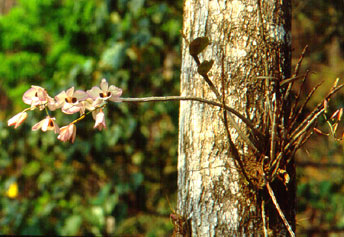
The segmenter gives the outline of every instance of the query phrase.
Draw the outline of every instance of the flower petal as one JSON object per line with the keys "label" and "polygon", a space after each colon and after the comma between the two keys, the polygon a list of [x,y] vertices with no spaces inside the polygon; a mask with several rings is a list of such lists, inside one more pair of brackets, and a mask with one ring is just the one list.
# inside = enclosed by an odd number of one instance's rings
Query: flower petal
{"label": "flower petal", "polygon": [[108,90],[108,83],[105,78],[103,78],[100,84],[101,91],[102,90],[105,92],[109,91]]}
{"label": "flower petal", "polygon": [[66,97],[67,99],[67,95],[65,91],[60,92],[57,96],[56,94],[55,98],[56,102],[58,106],[58,107],[62,107],[62,106],[65,102]]}
{"label": "flower petal", "polygon": [[70,124],[66,126],[65,126],[60,129],[60,132],[57,138],[62,141],[65,142],[69,140],[70,141],[73,143],[75,139],[76,133],[76,126],[74,124]]}
{"label": "flower petal", "polygon": [[37,86],[31,86],[31,88],[25,92],[22,99],[23,99],[24,103],[28,104],[34,107],[34,106],[38,106],[43,104],[46,103],[47,100],[49,96],[44,88]]}
{"label": "flower petal", "polygon": [[66,92],[67,96],[69,97],[73,97],[74,91],[74,87],[69,88]]}
{"label": "flower petal", "polygon": [[110,101],[117,102],[121,102],[121,99],[119,98],[122,94],[122,89],[119,88],[113,85],[111,85],[109,89],[109,90],[111,93],[112,94],[110,98],[109,99]]}
{"label": "flower petal", "polygon": [[45,132],[48,130],[50,121],[50,117],[47,117],[47,118],[43,120],[41,129],[44,133]]}
{"label": "flower petal", "polygon": [[78,90],[74,92],[73,96],[77,98],[79,102],[80,101],[87,99],[88,95],[85,91],[79,90]]}
{"label": "flower petal", "polygon": [[42,124],[45,119],[43,120],[42,120],[34,125],[32,128],[32,132],[33,131],[39,130],[42,126]]}
{"label": "flower petal", "polygon": [[93,87],[92,88],[92,89],[87,91],[87,93],[91,98],[95,100],[98,96],[99,98],[99,94],[103,92],[102,91],[99,87],[95,86]]}
{"label": "flower petal", "polygon": [[112,95],[109,99],[110,101],[117,102],[122,102],[121,98],[118,96],[114,96]]}
{"label": "flower petal", "polygon": [[71,140],[71,143],[74,143],[76,135],[76,126],[73,124],[72,124],[69,129],[69,132],[72,133],[70,140]]}
{"label": "flower petal", "polygon": [[55,133],[55,134],[60,132],[60,129],[58,125],[55,120],[55,118],[53,118],[53,129]]}
{"label": "flower petal", "polygon": [[99,130],[103,130],[101,129],[106,128],[105,117],[105,115],[103,111],[102,110],[101,108],[98,113],[97,113],[95,117],[96,121],[94,127],[94,128],[98,128]]}
{"label": "flower petal", "polygon": [[23,95],[22,100],[23,98],[24,103],[31,105],[32,99],[34,96],[35,98],[36,89],[32,87],[26,91]]}
{"label": "flower petal", "polygon": [[109,90],[113,95],[120,96],[122,95],[122,89],[117,87],[113,85],[112,84],[109,88]]}
{"label": "flower petal", "polygon": [[77,105],[72,104],[68,103],[65,103],[62,108],[62,112],[66,114],[73,114],[79,112],[81,108]]}
{"label": "flower petal", "polygon": [[25,112],[21,112],[19,113],[11,118],[11,119],[8,120],[8,126],[14,126],[15,129],[23,123],[28,116],[29,115]]}

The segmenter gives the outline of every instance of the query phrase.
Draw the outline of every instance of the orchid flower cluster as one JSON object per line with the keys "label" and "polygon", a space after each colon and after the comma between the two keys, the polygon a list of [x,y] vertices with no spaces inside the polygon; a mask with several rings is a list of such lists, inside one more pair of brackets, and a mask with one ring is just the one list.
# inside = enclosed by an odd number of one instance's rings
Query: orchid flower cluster
{"label": "orchid flower cluster", "polygon": [[[47,114],[46,118],[35,124],[32,128],[33,132],[40,129],[44,132],[51,130],[58,134],[58,139],[64,142],[69,141],[73,143],[76,136],[76,128],[75,123],[84,118],[87,114],[91,113],[95,122],[94,128],[101,130],[106,128],[105,116],[103,110],[108,101],[121,102],[120,96],[121,96],[123,90],[113,85],[109,85],[106,79],[101,79],[100,87],[95,86],[90,90],[85,91],[79,90],[75,90],[73,86],[67,90],[61,92],[53,98],[49,96],[46,90],[39,86],[33,86],[23,94],[23,102],[31,106],[8,120],[8,126],[14,126],[15,129],[24,122],[28,116],[27,111],[36,109],[43,110],[45,109]],[[67,125],[60,128],[56,122],[55,117],[51,117],[48,110],[53,111],[61,108],[62,113],[69,114],[80,113],[80,117]]]}

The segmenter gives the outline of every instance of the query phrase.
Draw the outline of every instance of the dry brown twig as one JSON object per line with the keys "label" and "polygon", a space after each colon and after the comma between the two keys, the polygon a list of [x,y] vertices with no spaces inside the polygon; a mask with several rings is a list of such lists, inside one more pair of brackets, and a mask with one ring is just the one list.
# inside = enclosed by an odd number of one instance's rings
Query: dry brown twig
{"label": "dry brown twig", "polygon": [[272,189],[269,182],[267,182],[266,185],[267,189],[272,200],[282,220],[288,231],[290,235],[290,236],[295,237],[295,234],[292,229],[284,215],[279,205]]}

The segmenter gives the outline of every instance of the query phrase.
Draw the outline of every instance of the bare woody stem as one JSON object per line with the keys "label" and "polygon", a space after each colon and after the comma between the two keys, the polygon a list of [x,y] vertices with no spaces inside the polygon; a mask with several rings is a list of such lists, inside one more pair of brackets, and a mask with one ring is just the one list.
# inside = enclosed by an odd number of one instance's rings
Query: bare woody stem
{"label": "bare woody stem", "polygon": [[185,96],[166,96],[162,97],[153,97],[133,98],[120,98],[121,102],[134,102],[138,103],[143,102],[152,102],[173,101],[196,101],[215,106],[222,108],[231,113],[232,113],[242,120],[246,125],[252,129],[255,133],[261,135],[259,136],[263,136],[263,134],[255,128],[251,121],[234,109],[232,108],[217,102],[197,97]]}
{"label": "bare woody stem", "polygon": [[291,237],[295,237],[295,233],[293,232],[292,228],[289,224],[280,207],[278,203],[274,193],[271,187],[269,182],[267,182],[266,185],[267,189],[272,200],[283,222],[289,233]]}

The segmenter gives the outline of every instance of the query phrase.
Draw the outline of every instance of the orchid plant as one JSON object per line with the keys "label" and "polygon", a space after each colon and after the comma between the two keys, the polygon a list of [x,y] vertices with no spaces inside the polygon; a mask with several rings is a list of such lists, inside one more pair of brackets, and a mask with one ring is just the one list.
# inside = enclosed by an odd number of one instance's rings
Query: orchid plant
{"label": "orchid plant", "polygon": [[[106,129],[105,115],[103,110],[109,101],[116,102],[139,102],[162,101],[196,101],[217,107],[222,110],[223,114],[222,120],[226,131],[231,153],[247,183],[256,190],[266,188],[283,222],[287,228],[291,236],[295,236],[292,229],[280,208],[270,184],[276,178],[281,179],[287,187],[290,178],[286,170],[287,164],[292,161],[295,153],[310,137],[314,131],[324,135],[332,135],[338,140],[343,139],[344,135],[340,138],[335,137],[338,125],[344,113],[343,108],[337,110],[329,119],[326,115],[329,100],[336,92],[343,88],[344,84],[338,85],[339,77],[335,82],[323,102],[319,103],[304,119],[300,119],[309,100],[319,86],[315,87],[301,104],[300,96],[302,91],[302,87],[308,77],[308,72],[304,75],[298,76],[300,66],[305,53],[305,48],[297,64],[293,77],[285,79],[268,76],[257,77],[258,80],[265,79],[266,93],[270,96],[266,96],[266,108],[274,108],[273,110],[267,109],[263,115],[260,123],[264,124],[263,129],[257,122],[250,119],[225,103],[225,77],[221,75],[222,90],[221,94],[207,74],[215,61],[205,61],[201,63],[197,55],[209,44],[209,39],[205,37],[198,37],[189,44],[189,51],[197,65],[197,71],[215,94],[216,100],[208,100],[200,97],[184,96],[176,96],[133,98],[121,98],[122,90],[113,85],[109,85],[106,79],[102,79],[99,87],[95,86],[90,90],[84,91],[71,88],[58,94],[54,98],[50,97],[44,88],[37,86],[33,86],[23,94],[23,101],[30,106],[7,121],[9,126],[19,127],[28,117],[27,111],[37,109],[46,111],[47,116],[33,126],[32,130],[40,130],[44,132],[51,130],[58,134],[57,138],[64,142],[74,142],[76,137],[76,123],[85,118],[90,113],[95,121],[94,128],[100,130]],[[246,169],[246,165],[231,138],[229,125],[234,128],[239,136],[260,160],[257,164],[262,164],[261,171],[248,172],[253,169]],[[67,114],[80,113],[79,118],[60,128],[55,118],[48,113],[58,109]],[[332,133],[327,134],[316,128],[316,121],[323,113]],[[303,78],[301,86],[294,97],[290,96],[294,81]],[[239,118],[250,130],[249,137],[247,131],[242,131],[240,126],[232,116]],[[172,218],[176,226],[180,227],[179,217],[173,214]],[[293,99],[294,105],[289,109],[290,100]],[[283,108],[288,108],[288,114],[283,113]],[[278,138],[278,134],[283,134],[282,138]],[[269,91],[271,87],[270,82],[273,87],[273,91]]]}
{"label": "orchid plant", "polygon": [[[99,87],[95,86],[86,91],[76,90],[72,87],[65,91],[61,92],[53,98],[49,96],[46,90],[39,86],[33,86],[23,94],[23,102],[31,106],[8,120],[8,126],[14,126],[15,129],[22,124],[28,116],[27,111],[36,109],[45,110],[47,114],[46,118],[35,124],[32,128],[33,131],[41,129],[44,132],[51,130],[58,134],[57,138],[64,142],[69,141],[73,143],[76,136],[76,123],[83,119],[90,113],[95,121],[94,129],[102,130],[106,128],[105,115],[103,109],[109,101],[116,102],[141,102],[164,101],[196,101],[217,107],[223,110],[226,117],[228,116],[230,123],[237,131],[240,137],[258,153],[259,150],[250,139],[240,129],[232,117],[233,114],[245,123],[259,139],[265,139],[266,135],[259,131],[252,121],[236,110],[226,105],[223,97],[219,91],[208,76],[208,74],[214,62],[213,60],[200,62],[197,55],[204,50],[209,44],[209,39],[206,37],[198,37],[189,44],[190,53],[197,63],[197,70],[207,84],[216,96],[217,101],[209,100],[203,98],[190,96],[172,96],[156,97],[134,98],[122,98],[122,89],[113,85],[109,85],[105,78],[102,79]],[[298,145],[294,146],[299,148],[299,138],[311,130],[324,135],[326,134],[313,126],[316,119],[322,114],[326,112],[327,104],[332,95],[342,88],[344,84],[338,86],[339,77],[337,78],[329,94],[325,97],[324,102],[319,104],[309,116],[311,116],[303,121],[292,134],[293,138],[287,141],[287,148],[296,142]],[[49,110],[52,111],[59,109],[64,113],[69,114],[80,113],[80,117],[60,129],[55,118],[50,116]],[[297,75],[307,47],[305,47],[297,65],[295,71],[295,76],[284,80],[280,82],[280,86],[288,85],[288,89],[285,96],[287,98],[291,89],[293,81],[303,77]],[[335,136],[338,124],[344,112],[343,108],[336,111],[331,117],[331,119],[337,118],[336,122],[332,124],[328,122],[331,130],[331,134]],[[292,126],[296,122],[312,94],[313,94],[317,87],[316,86],[299,110],[294,106]],[[256,79],[269,79],[263,76]],[[295,99],[299,100],[301,91]],[[344,134],[341,138],[336,138],[336,140],[343,140]],[[225,122],[226,129],[228,130],[228,124]],[[303,139],[307,140],[310,136],[307,136]],[[270,152],[272,157],[274,156],[274,152]],[[308,74],[303,75],[306,79]]]}
{"label": "orchid plant", "polygon": [[[39,86],[33,86],[24,93],[23,98],[24,103],[30,105],[30,107],[17,114],[8,120],[8,126],[14,126],[14,129],[18,127],[25,121],[28,116],[27,111],[37,109],[46,111],[47,117],[34,125],[31,130],[35,131],[40,129],[44,132],[51,130],[58,134],[57,138],[64,142],[70,141],[72,143],[74,142],[76,135],[76,123],[84,118],[91,113],[95,121],[94,128],[101,130],[106,128],[105,116],[103,110],[107,103],[107,101],[121,102],[120,96],[122,95],[122,90],[113,85],[109,85],[105,78],[101,80],[100,87],[95,86],[90,90],[85,91],[79,90],[75,90],[73,86],[67,90],[61,92],[53,98],[49,96],[48,92],[43,88]],[[61,108],[62,112],[69,115],[71,114],[80,113],[80,117],[65,126],[60,128],[55,118],[50,115],[49,110],[53,111]]]}

